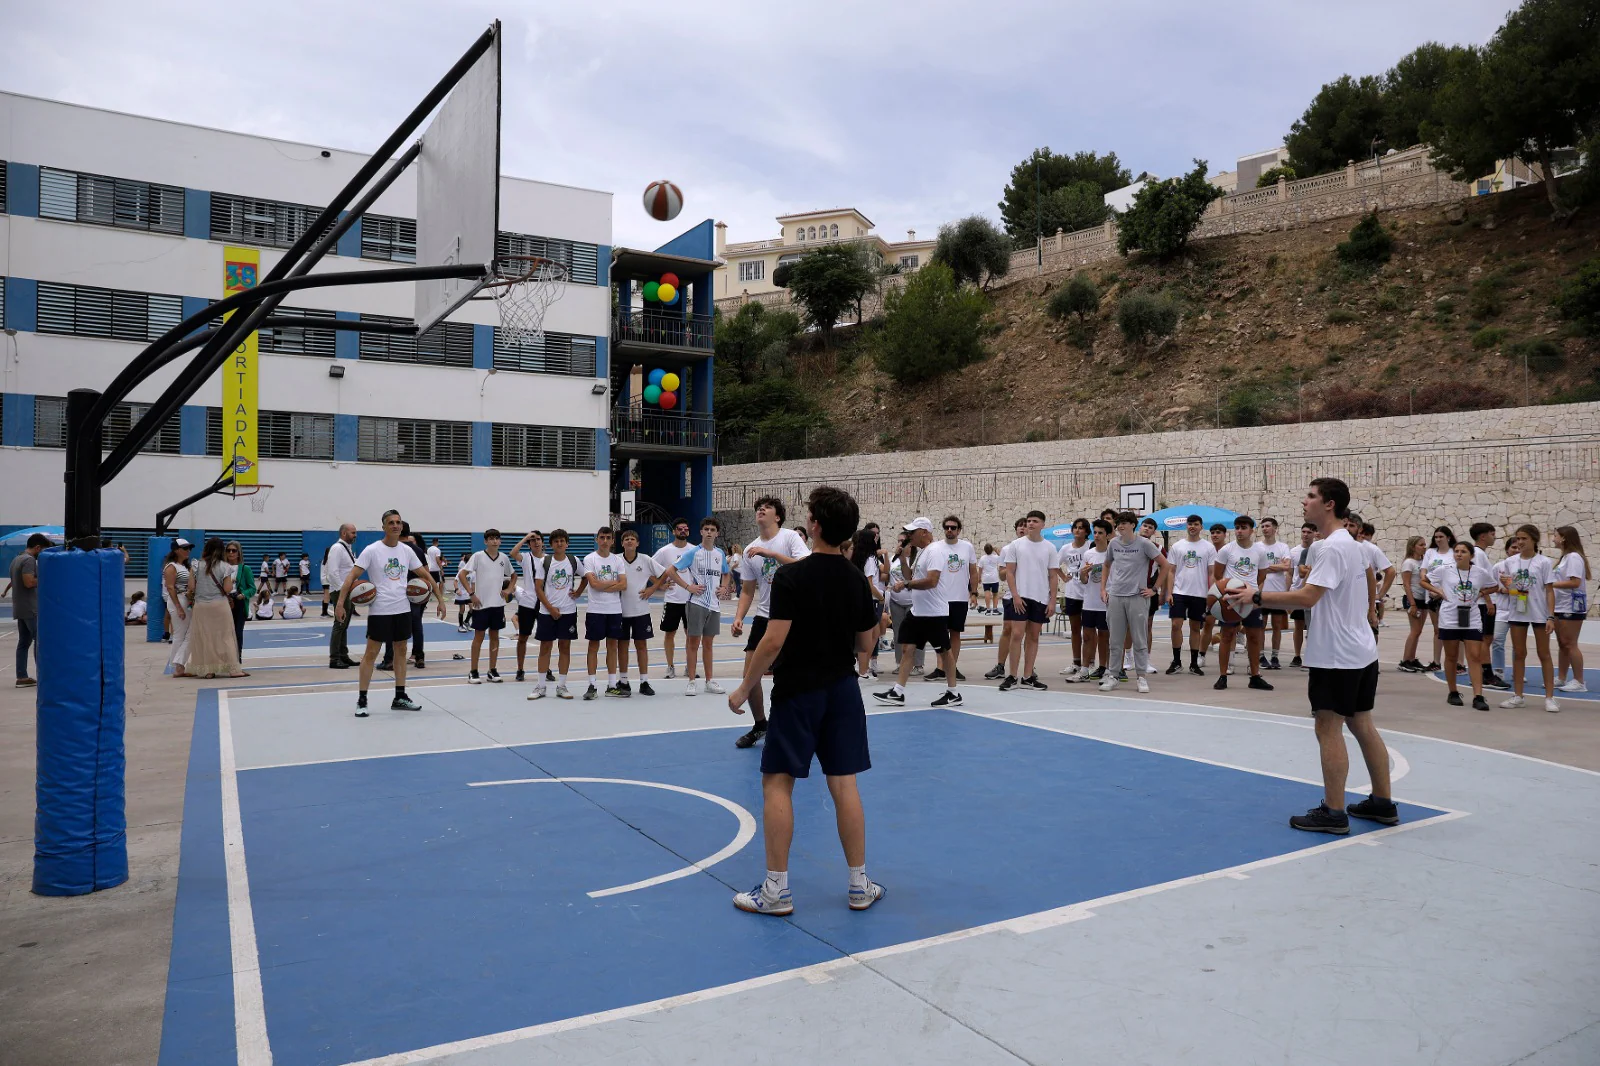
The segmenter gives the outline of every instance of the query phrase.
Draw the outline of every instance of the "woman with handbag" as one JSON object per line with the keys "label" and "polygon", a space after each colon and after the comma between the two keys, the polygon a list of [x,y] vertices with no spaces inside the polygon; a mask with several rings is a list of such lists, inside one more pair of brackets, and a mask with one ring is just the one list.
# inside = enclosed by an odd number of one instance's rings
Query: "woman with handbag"
{"label": "woman with handbag", "polygon": [[234,592],[235,567],[225,560],[225,547],[222,539],[213,537],[205,542],[201,563],[195,570],[187,594],[190,611],[188,675],[212,678],[220,674],[235,678],[249,676],[240,666],[238,645],[232,616],[231,599]]}

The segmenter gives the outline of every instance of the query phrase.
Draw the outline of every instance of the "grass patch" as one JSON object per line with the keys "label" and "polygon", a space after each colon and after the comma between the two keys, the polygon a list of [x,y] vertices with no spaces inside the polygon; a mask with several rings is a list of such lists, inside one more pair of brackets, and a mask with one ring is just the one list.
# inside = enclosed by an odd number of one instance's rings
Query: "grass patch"
{"label": "grass patch", "polygon": [[1361,316],[1354,311],[1344,308],[1336,307],[1327,312],[1326,323],[1332,325],[1345,324],[1358,320]]}
{"label": "grass patch", "polygon": [[1508,334],[1507,330],[1501,327],[1493,326],[1488,326],[1479,329],[1472,335],[1471,342],[1473,348],[1481,350],[1493,348],[1499,346]]}
{"label": "grass patch", "polygon": [[1548,373],[1561,369],[1566,363],[1564,351],[1548,339],[1540,338],[1510,344],[1505,347],[1504,354],[1513,359],[1524,359],[1529,369],[1536,373]]}

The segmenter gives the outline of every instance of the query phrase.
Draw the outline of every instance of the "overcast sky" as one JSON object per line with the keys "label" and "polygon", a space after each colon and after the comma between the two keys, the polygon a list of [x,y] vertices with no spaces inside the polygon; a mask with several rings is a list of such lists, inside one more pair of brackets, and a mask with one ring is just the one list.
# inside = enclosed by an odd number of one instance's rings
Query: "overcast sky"
{"label": "overcast sky", "polygon": [[[362,151],[374,148],[492,18],[505,22],[503,161],[508,174],[613,191],[616,244],[652,247],[707,216],[728,222],[730,241],[776,236],[778,214],[840,206],[858,206],[890,240],[975,212],[992,216],[1011,167],[1035,148],[1116,151],[1130,171],[1174,175],[1197,156],[1226,171],[1239,155],[1275,146],[1321,84],[1343,73],[1379,73],[1421,42],[1482,43],[1500,23],[1512,0],[1238,0],[1232,3],[920,0],[916,3],[806,0],[797,3],[588,0],[276,1],[264,4],[145,2],[26,3],[0,0],[0,88],[118,110]],[[679,221],[663,225],[644,216],[639,194],[656,177],[678,182],[687,202]]]}

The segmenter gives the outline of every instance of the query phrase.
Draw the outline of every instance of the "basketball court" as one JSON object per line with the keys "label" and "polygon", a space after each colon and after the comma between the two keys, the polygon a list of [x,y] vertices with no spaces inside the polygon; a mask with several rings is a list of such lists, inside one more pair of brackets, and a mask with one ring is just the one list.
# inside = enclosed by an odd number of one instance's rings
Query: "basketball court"
{"label": "basketball court", "polygon": [[860,778],[869,821],[869,869],[889,895],[867,913],[845,908],[844,872],[823,782],[815,776],[798,787],[793,916],[783,920],[737,912],[729,896],[761,878],[759,753],[732,747],[743,726],[718,697],[526,702],[526,686],[470,686],[454,681],[411,683],[424,709],[353,719],[351,685],[201,691],[194,721],[161,1063],[449,1063],[828,1060],[994,1063],[1050,1061],[1592,1063],[1600,1053],[1600,915],[1593,898],[1600,774],[1446,741],[1389,733],[1402,825],[1356,823],[1346,839],[1298,833],[1285,820],[1318,800],[1316,752],[1308,721],[1215,707],[1064,692],[1002,694],[971,686],[962,712],[910,708],[871,715],[875,769]]}

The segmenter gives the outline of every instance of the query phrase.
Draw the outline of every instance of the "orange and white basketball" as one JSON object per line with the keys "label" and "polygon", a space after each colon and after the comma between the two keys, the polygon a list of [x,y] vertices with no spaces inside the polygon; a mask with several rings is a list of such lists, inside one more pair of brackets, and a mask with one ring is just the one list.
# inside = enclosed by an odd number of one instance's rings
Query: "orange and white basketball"
{"label": "orange and white basketball", "polygon": [[643,196],[643,202],[646,212],[653,218],[659,221],[667,221],[676,217],[682,209],[683,201],[681,190],[674,184],[668,181],[654,181],[646,189]]}

